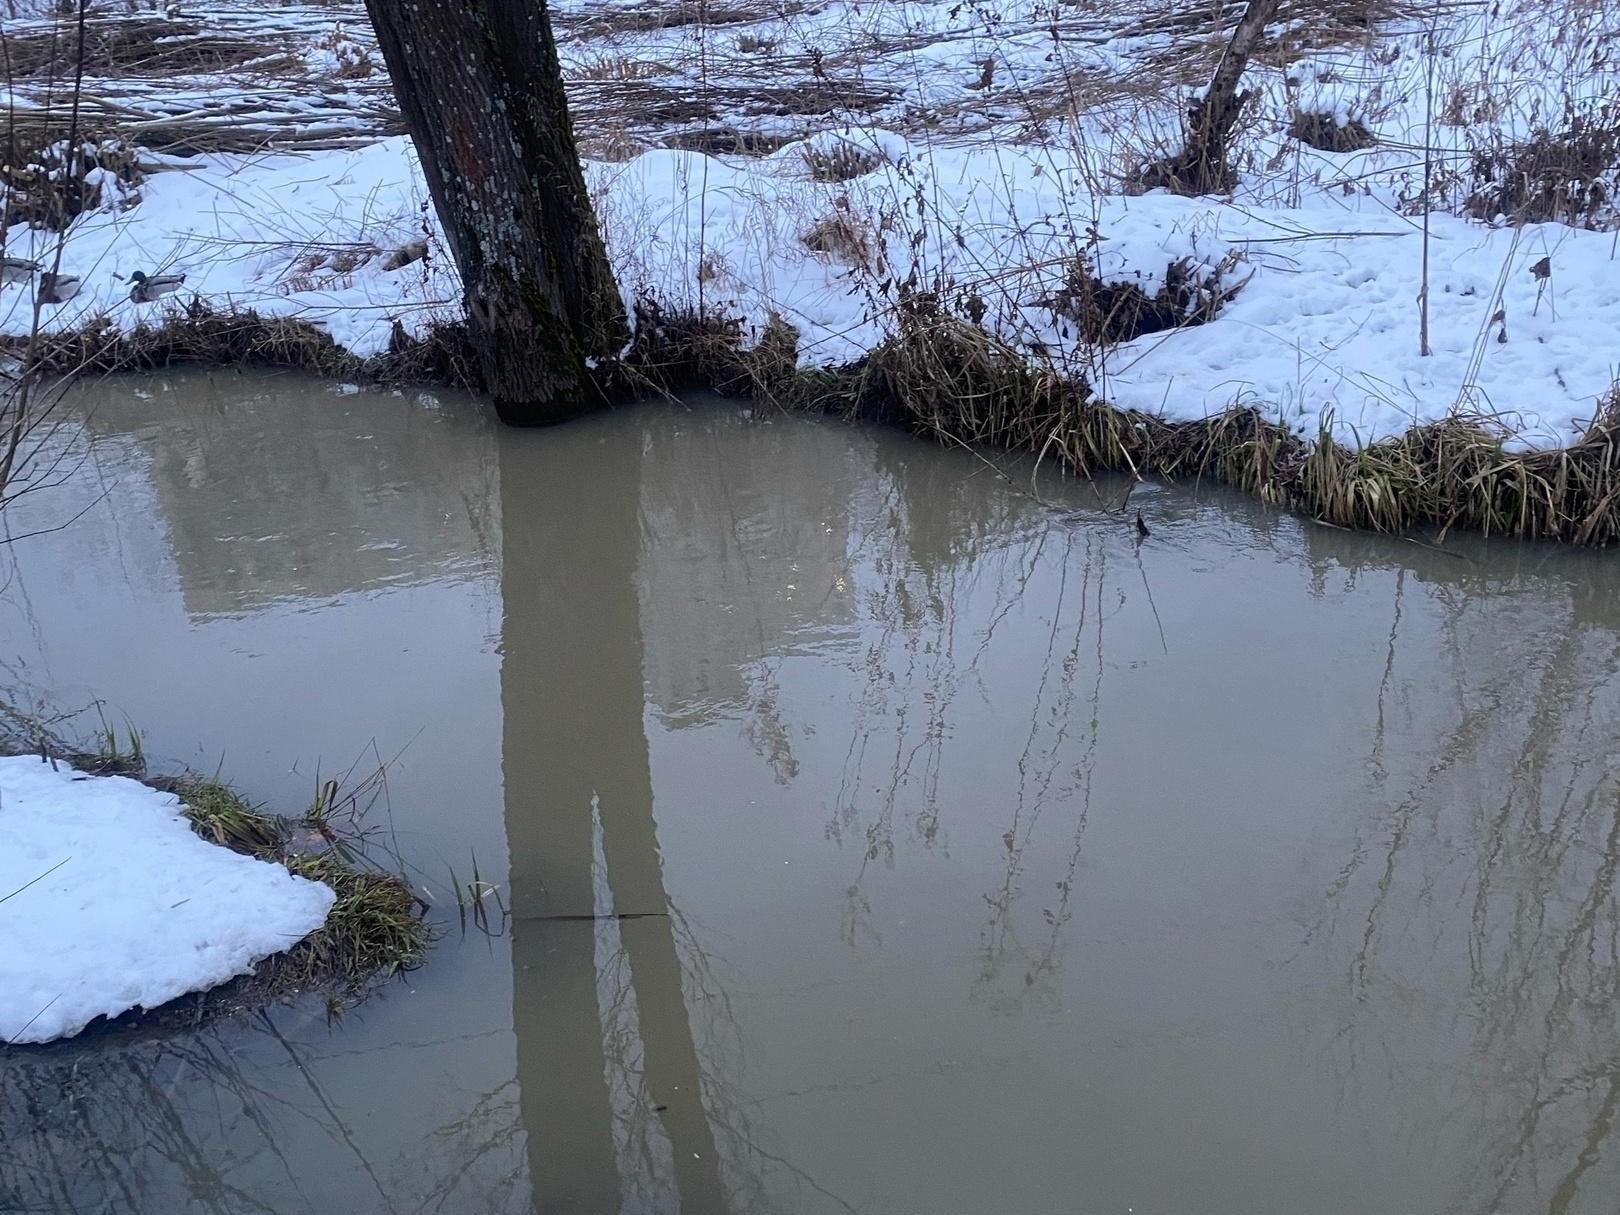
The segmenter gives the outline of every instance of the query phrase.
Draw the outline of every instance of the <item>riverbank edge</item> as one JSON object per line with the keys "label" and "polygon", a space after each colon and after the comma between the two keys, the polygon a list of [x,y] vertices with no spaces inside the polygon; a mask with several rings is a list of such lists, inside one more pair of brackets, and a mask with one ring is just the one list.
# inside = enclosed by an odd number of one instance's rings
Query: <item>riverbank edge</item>
{"label": "riverbank edge", "polygon": [[[1178,481],[1208,478],[1333,526],[1391,534],[1460,528],[1497,536],[1603,547],[1620,539],[1620,388],[1598,403],[1584,434],[1564,448],[1511,450],[1509,430],[1485,416],[1456,415],[1354,448],[1333,438],[1331,416],[1313,438],[1298,435],[1249,404],[1194,422],[1114,407],[1094,394],[1084,377],[1016,349],[923,294],[899,310],[893,334],[856,362],[832,368],[800,367],[797,330],[777,318],[751,343],[738,321],[643,300],[637,304],[636,338],[622,361],[596,369],[604,395],[619,402],[672,392],[706,390],[798,411],[893,425],[952,444],[997,448],[1051,459],[1073,475],[1113,472]],[[180,364],[298,370],[342,381],[479,390],[478,362],[464,329],[451,323],[412,338],[397,323],[387,352],[360,359],[308,321],[198,308],[124,334],[106,321],[10,347],[46,375],[153,371]]]}
{"label": "riverbank edge", "polygon": [[76,1035],[44,1044],[0,1044],[0,1050],[35,1051],[57,1049],[111,1035],[142,1035],[194,1028],[312,995],[324,997],[327,1016],[335,1018],[378,983],[423,964],[433,935],[425,904],[401,876],[356,864],[353,844],[326,814],[327,790],[300,820],[268,813],[221,780],[188,771],[168,776],[151,775],[139,750],[79,751],[50,740],[27,740],[9,733],[0,739],[0,756],[39,756],[42,762],[59,762],[92,777],[123,776],[180,798],[183,816],[200,839],[250,857],[282,864],[293,875],[328,884],[337,895],[323,926],[287,950],[259,960],[251,974],[237,976],[213,988],[187,994],[150,1009],[134,1008],[112,1019],[99,1019]]}

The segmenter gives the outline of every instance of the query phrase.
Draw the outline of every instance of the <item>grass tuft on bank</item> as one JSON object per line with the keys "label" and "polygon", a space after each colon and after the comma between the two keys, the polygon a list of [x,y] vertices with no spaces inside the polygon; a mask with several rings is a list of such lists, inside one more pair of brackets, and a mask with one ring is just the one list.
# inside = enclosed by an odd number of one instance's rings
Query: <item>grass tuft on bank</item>
{"label": "grass tuft on bank", "polygon": [[329,885],[337,896],[323,926],[287,950],[258,962],[255,972],[154,1008],[129,1012],[110,1023],[94,1023],[90,1029],[161,1030],[255,1010],[308,994],[322,995],[330,1012],[379,982],[422,964],[434,933],[425,915],[429,908],[404,878],[369,861],[358,818],[368,791],[380,782],[376,776],[362,778],[347,790],[328,780],[308,813],[298,819],[277,815],[252,803],[218,777],[187,773],[171,776],[149,774],[136,732],[98,735],[96,751],[74,749],[36,716],[0,702],[0,754],[38,754],[99,776],[123,775],[180,798],[183,816],[201,839],[244,855],[281,864],[294,875]]}
{"label": "grass tuft on bank", "polygon": [[304,987],[335,984],[350,990],[376,979],[385,978],[419,965],[425,955],[429,935],[421,902],[401,879],[389,873],[360,870],[336,853],[294,854],[282,860],[294,875],[330,885],[338,894],[325,926],[281,958],[279,964]]}
{"label": "grass tuft on bank", "polygon": [[95,317],[74,329],[19,338],[0,338],[0,351],[24,359],[36,374],[48,378],[147,372],[184,365],[298,371],[327,378],[382,384],[429,384],[473,391],[478,386],[477,365],[466,331],[461,325],[441,325],[419,338],[410,336],[397,322],[387,350],[365,359],[342,348],[320,326],[294,318],[264,316],[252,310],[220,310],[195,301],[182,312],[169,313],[159,324],[141,324],[126,332],[105,317]]}

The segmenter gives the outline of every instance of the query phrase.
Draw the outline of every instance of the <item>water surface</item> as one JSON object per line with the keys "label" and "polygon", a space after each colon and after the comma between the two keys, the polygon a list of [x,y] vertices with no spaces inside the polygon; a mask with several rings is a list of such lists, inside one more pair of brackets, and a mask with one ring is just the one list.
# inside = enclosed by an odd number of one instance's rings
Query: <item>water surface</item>
{"label": "water surface", "polygon": [[[66,486],[18,506],[12,531],[67,524],[6,550],[0,632],[9,685],[59,707],[92,700],[140,726],[153,756],[223,773],[279,810],[296,811],[325,776],[385,757],[390,781],[372,823],[448,918],[430,965],[331,1023],[317,1005],[164,1037],[0,1054],[0,1211],[1170,1213],[1612,1212],[1620,1184],[1613,1127],[1619,1102],[1620,574],[1604,555],[1452,538],[1444,548],[1325,529],[1208,488],[1137,487],[1148,540],[1099,507],[1123,494],[875,431],[759,414],[715,401],[649,406],[546,432],[501,431],[463,398],[336,392],[301,378],[197,374],[105,382],[78,400],[89,458]],[[461,934],[447,887],[476,867],[513,913],[501,932]]]}

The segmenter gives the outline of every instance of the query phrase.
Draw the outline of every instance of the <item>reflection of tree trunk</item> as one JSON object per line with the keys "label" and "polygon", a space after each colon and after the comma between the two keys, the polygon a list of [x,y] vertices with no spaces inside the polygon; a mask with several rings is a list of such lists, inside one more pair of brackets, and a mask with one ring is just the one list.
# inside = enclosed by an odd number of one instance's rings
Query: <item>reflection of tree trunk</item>
{"label": "reflection of tree trunk", "polygon": [[602,853],[614,912],[644,915],[620,924],[635,999],[646,1094],[671,1141],[682,1210],[724,1210],[717,1155],[706,1112],[658,848],[646,736],[637,565],[640,543],[640,451],[635,436],[604,444],[594,429],[502,438],[504,627],[503,692],[506,817],[512,860],[515,1013],[523,1105],[536,1203],[540,1210],[617,1211],[619,1192],[594,953],[594,925],[557,916],[590,916],[597,908],[592,842],[593,806],[600,817]]}
{"label": "reflection of tree trunk", "polygon": [[522,1116],[527,1138],[530,1177],[536,1212],[619,1211],[620,1198],[604,1057],[596,999],[595,934],[590,922],[549,925],[518,921],[513,932],[514,1006]]}
{"label": "reflection of tree trunk", "polygon": [[639,1009],[639,1029],[644,1052],[644,1074],[649,1098],[654,1102],[673,1150],[675,1178],[683,1212],[723,1212],[726,1208],[717,1151],[700,1084],[700,1064],[682,991],[680,964],[668,915],[625,923],[623,937]]}

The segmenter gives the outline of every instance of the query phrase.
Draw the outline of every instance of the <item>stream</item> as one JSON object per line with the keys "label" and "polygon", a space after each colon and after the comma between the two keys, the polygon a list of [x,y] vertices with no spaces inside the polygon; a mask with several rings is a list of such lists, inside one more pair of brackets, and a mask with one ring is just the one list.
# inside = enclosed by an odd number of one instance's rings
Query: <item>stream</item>
{"label": "stream", "polygon": [[[30,536],[0,550],[0,673],[14,700],[103,711],[137,727],[154,762],[219,772],[256,801],[296,814],[325,779],[386,764],[387,786],[363,824],[384,863],[404,865],[442,928],[427,964],[336,1016],[317,1000],[162,1036],[117,1033],[0,1054],[0,1212],[596,1212],[1128,1215],[1611,1213],[1620,1190],[1620,569],[1612,555],[1455,535],[1442,544],[1329,529],[1209,485],[1137,485],[1145,540],[1114,510],[1128,489],[906,437],[705,399],[651,404],[536,433],[503,429],[465,397],[351,389],[292,376],[191,372],[104,381],[75,391],[60,486],[17,502],[4,526]],[[495,891],[470,918],[455,897],[475,876]]]}

